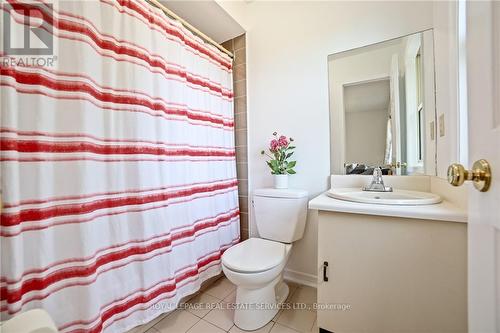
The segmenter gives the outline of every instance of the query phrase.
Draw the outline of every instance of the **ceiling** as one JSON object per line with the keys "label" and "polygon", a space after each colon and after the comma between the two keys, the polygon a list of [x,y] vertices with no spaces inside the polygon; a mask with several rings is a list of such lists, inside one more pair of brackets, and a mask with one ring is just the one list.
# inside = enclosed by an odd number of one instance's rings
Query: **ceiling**
{"label": "ceiling", "polygon": [[218,43],[221,43],[230,39],[237,37],[245,32],[243,28],[221,7],[214,0],[206,1],[190,1],[168,0],[161,0],[160,2],[178,15],[201,31]]}
{"label": "ceiling", "polygon": [[344,102],[345,112],[360,112],[373,111],[388,110],[390,99],[390,83],[388,78],[383,80],[379,80],[350,85],[344,87]]}

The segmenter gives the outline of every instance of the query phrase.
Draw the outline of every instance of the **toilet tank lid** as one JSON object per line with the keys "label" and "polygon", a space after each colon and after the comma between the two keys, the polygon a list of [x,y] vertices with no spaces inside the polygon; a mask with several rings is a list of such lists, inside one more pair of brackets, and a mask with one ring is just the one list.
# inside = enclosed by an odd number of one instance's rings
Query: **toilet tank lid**
{"label": "toilet tank lid", "polygon": [[255,189],[253,193],[254,196],[264,197],[285,198],[303,198],[308,196],[308,192],[304,190],[298,189],[284,189],[266,188],[262,188],[260,189]]}

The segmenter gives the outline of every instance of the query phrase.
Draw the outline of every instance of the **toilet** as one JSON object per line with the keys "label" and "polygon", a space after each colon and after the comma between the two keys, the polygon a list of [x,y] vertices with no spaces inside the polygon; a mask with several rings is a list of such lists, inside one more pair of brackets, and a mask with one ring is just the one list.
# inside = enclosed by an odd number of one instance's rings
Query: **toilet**
{"label": "toilet", "polygon": [[226,250],[222,257],[222,265],[223,271],[228,279],[237,286],[234,320],[235,325],[244,330],[255,330],[265,325],[272,320],[279,310],[279,305],[286,300],[290,289],[283,280],[283,271],[289,257],[293,242],[297,241],[303,237],[307,213],[308,191],[293,189],[258,189],[254,191],[252,200],[257,228],[260,238],[250,238]]}

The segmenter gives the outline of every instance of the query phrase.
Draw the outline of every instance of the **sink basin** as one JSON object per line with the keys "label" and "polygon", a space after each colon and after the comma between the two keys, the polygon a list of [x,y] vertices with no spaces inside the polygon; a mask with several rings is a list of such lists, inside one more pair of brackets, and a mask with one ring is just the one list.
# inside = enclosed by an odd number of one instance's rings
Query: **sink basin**
{"label": "sink basin", "polygon": [[401,190],[396,189],[392,192],[375,192],[363,191],[358,188],[339,188],[333,189],[327,192],[328,196],[337,199],[354,202],[375,204],[392,205],[428,205],[440,203],[442,200],[440,196],[432,193],[415,191]]}

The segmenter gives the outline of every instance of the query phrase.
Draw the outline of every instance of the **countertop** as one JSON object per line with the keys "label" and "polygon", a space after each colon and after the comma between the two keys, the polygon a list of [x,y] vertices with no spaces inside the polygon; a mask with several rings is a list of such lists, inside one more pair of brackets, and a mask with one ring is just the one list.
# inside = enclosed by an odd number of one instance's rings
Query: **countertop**
{"label": "countertop", "polygon": [[370,215],[399,217],[432,220],[443,221],[467,223],[467,211],[445,200],[438,204],[430,205],[410,206],[406,206],[371,204],[351,202],[337,199],[330,197],[325,192],[309,201],[309,208],[317,210],[326,211]]}

